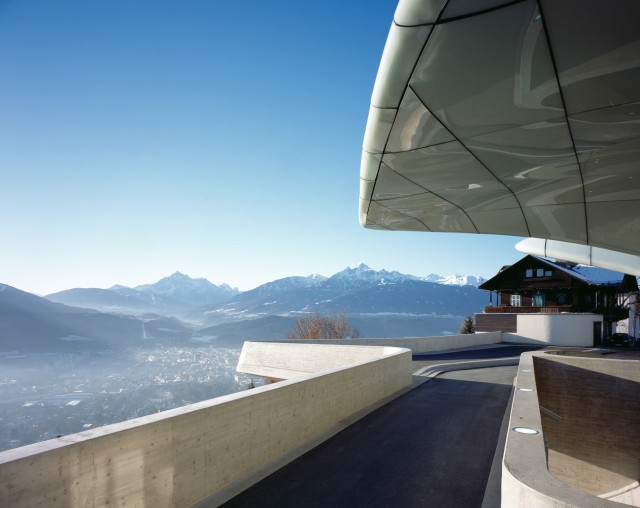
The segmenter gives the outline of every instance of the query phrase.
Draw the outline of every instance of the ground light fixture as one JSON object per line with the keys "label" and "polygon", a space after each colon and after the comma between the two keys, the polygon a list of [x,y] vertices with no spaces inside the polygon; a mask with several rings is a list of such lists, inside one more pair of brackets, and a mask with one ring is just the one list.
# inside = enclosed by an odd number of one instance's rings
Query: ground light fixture
{"label": "ground light fixture", "polygon": [[539,433],[537,430],[526,427],[513,427],[512,430],[519,433],[529,435],[534,435]]}

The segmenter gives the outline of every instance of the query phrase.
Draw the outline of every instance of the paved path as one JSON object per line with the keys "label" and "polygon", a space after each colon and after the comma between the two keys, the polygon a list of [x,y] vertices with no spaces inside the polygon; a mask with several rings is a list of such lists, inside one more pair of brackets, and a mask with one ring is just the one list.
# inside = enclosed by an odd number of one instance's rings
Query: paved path
{"label": "paved path", "polygon": [[[457,371],[445,373],[417,387],[375,411],[229,501],[225,507],[411,507],[464,508],[481,507],[505,412],[517,366],[499,367]],[[474,358],[502,357],[517,354],[523,349],[492,348],[474,353],[467,351],[442,355],[420,355],[420,362],[441,363],[448,361],[468,361]]]}

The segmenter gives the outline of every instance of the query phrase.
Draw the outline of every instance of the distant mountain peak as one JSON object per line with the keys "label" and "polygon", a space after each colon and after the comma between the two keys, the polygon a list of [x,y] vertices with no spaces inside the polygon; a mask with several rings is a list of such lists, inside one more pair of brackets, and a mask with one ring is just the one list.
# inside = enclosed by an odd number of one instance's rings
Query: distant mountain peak
{"label": "distant mountain peak", "polygon": [[359,263],[355,266],[349,266],[338,272],[333,275],[333,277],[340,276],[349,276],[365,274],[378,273],[382,273],[385,271],[377,272],[365,264],[363,263]]}
{"label": "distant mountain peak", "polygon": [[440,284],[462,286],[469,285],[478,287],[481,284],[487,280],[480,276],[466,275],[464,276],[456,274],[448,275],[444,276],[432,273],[422,279],[423,280]]}
{"label": "distant mountain peak", "polygon": [[177,285],[181,286],[188,285],[217,286],[204,277],[194,278],[190,276],[179,271],[177,271],[172,274],[163,278],[152,284],[147,284],[136,286],[136,289],[143,289],[165,287],[171,287]]}
{"label": "distant mountain peak", "polygon": [[191,277],[179,271],[175,272],[169,276],[163,278],[163,279],[170,280],[197,280],[199,279],[194,279]]}
{"label": "distant mountain peak", "polygon": [[419,280],[415,276],[403,274],[395,271],[390,272],[385,270],[376,271],[363,263],[359,263],[356,267],[348,267],[330,277],[329,280],[337,284],[344,289],[349,288],[354,289],[357,287],[364,287],[383,284],[392,284],[401,283],[410,280]]}

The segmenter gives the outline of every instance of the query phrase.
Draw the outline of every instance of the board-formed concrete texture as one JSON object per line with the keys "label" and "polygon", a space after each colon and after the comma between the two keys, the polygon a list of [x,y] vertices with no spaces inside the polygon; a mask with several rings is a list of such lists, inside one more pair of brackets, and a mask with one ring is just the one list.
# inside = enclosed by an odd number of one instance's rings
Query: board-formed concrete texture
{"label": "board-formed concrete texture", "polygon": [[372,229],[488,233],[556,240],[640,256],[640,123],[640,2],[621,0],[590,2],[579,0],[494,0],[463,2],[440,0],[401,0],[396,10],[375,83],[365,135],[361,165],[360,224]]}
{"label": "board-formed concrete texture", "polygon": [[[302,453],[306,444],[327,437],[347,419],[400,393],[411,385],[411,351],[386,347],[382,355],[377,351],[363,359],[331,368],[278,383],[152,415],[0,453],[0,506],[16,508],[52,507],[119,506],[188,507],[245,480],[256,472],[298,451]],[[306,348],[299,348],[302,355]]]}
{"label": "board-formed concrete texture", "polygon": [[[502,332],[481,332],[473,334],[464,334],[440,336],[408,338],[390,338],[368,339],[364,338],[352,340],[350,339],[340,339],[339,345],[352,345],[387,346],[405,348],[411,350],[413,354],[419,354],[481,346],[500,343],[502,340]],[[336,340],[287,340],[286,343],[317,344],[336,344]]]}
{"label": "board-formed concrete texture", "polygon": [[237,366],[238,372],[279,380],[292,379],[306,375],[329,370],[356,363],[380,358],[390,354],[397,354],[398,348],[379,345],[345,344],[341,341],[333,340],[323,344],[312,344],[307,341],[267,342],[245,342]]}
{"label": "board-formed concrete texture", "polygon": [[640,491],[638,487],[640,447],[637,436],[640,425],[640,361],[629,359],[610,359],[594,353],[566,350],[561,352],[524,353],[520,360],[503,462],[502,491],[502,506],[506,508],[523,507],[574,507],[578,508],[628,506],[640,506]]}

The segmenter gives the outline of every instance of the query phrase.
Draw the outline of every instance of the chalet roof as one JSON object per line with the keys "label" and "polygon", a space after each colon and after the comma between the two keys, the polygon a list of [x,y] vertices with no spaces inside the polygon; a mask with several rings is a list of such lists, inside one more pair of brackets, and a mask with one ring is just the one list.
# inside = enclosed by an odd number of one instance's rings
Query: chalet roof
{"label": "chalet roof", "polygon": [[622,283],[625,274],[601,268],[580,264],[569,267],[541,258],[536,258],[543,260],[559,269],[564,271],[570,275],[580,279],[589,284],[593,285],[614,284],[618,284]]}
{"label": "chalet roof", "polygon": [[504,277],[508,277],[507,272],[511,272],[531,267],[531,263],[549,267],[554,270],[562,271],[568,275],[573,279],[585,284],[595,286],[605,286],[624,285],[625,281],[625,274],[618,272],[593,266],[578,264],[572,264],[560,261],[554,261],[538,256],[528,255],[512,265],[506,267],[502,267],[496,275],[483,283],[479,288],[485,290],[496,290],[501,287],[506,281]]}

